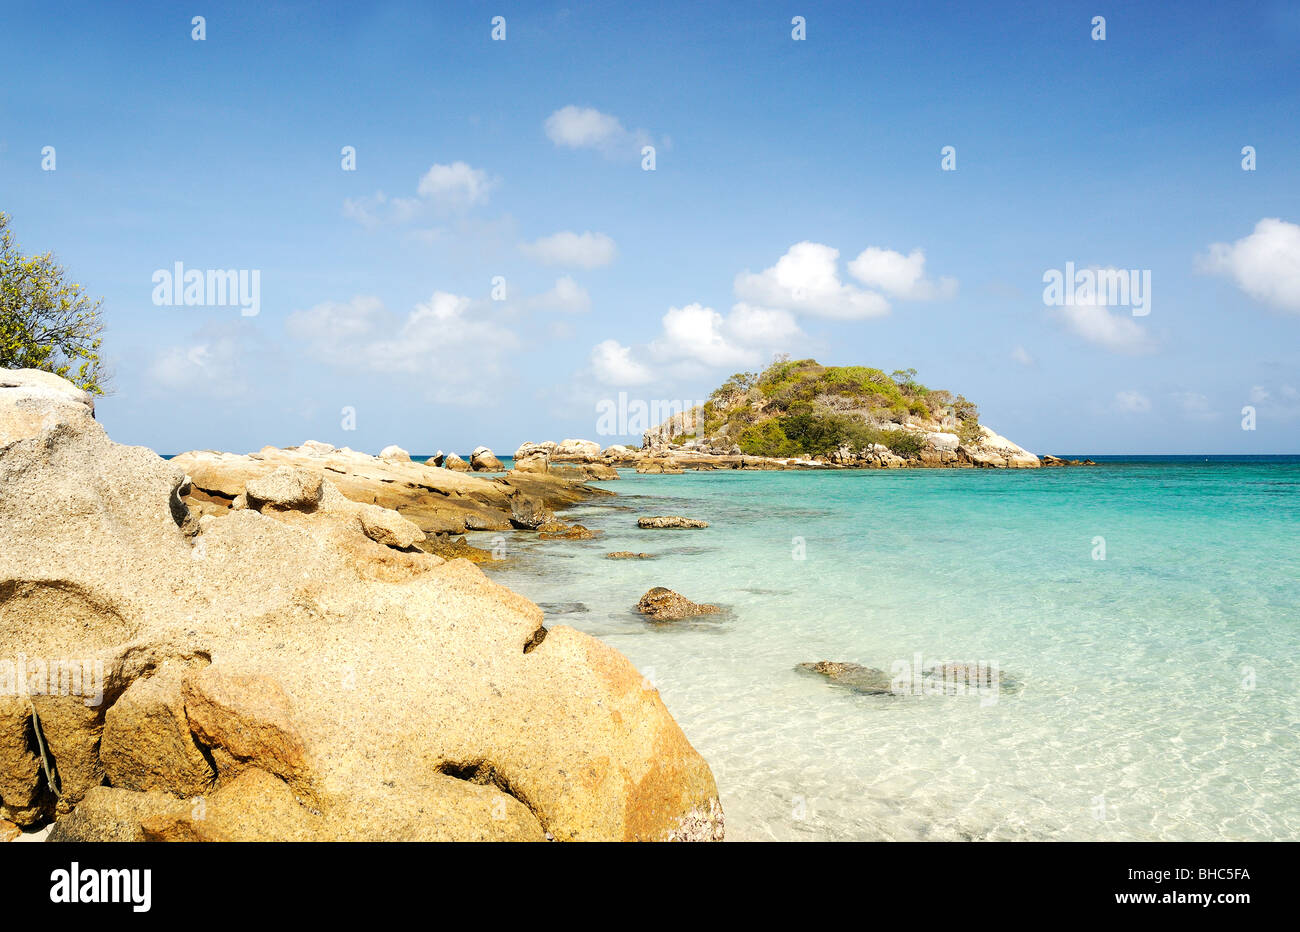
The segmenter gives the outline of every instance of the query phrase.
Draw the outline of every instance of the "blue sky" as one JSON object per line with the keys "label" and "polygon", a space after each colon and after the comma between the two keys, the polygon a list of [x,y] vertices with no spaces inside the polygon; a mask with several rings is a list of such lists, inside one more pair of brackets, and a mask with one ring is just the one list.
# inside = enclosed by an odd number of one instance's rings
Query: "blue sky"
{"label": "blue sky", "polygon": [[[980,405],[983,422],[1036,452],[1300,452],[1300,30],[1296,4],[816,4],[743,4],[293,4],[3,3],[0,55],[11,78],[0,93],[0,203],[26,251],[51,251],[104,302],[115,391],[98,409],[113,438],[170,452],[199,447],[243,451],[315,438],[374,452],[392,442],[418,453],[487,445],[508,454],[522,441],[597,436],[596,402],[607,398],[698,400],[736,369],[759,368],[780,350],[830,363],[917,368],[924,383],[962,392]],[[261,308],[253,317],[232,306],[157,306],[153,274],[180,262],[188,269],[258,270]],[[1074,267],[1150,270],[1150,314],[1105,305],[1045,306],[1043,274]],[[942,147],[956,147],[956,171],[941,170]],[[1091,39],[1093,16],[1106,16],[1106,40]],[[342,147],[356,147],[356,171],[342,170]],[[1256,431],[1241,430],[1244,405],[1256,408]],[[495,15],[506,17],[506,40],[490,39]],[[1257,170],[1241,170],[1245,145],[1256,148]],[[791,39],[793,16],[806,18],[806,40]],[[192,39],[192,16],[205,16],[206,39]],[[54,146],[56,170],[42,171],[43,147]],[[655,171],[642,170],[644,145],[655,147]]]}

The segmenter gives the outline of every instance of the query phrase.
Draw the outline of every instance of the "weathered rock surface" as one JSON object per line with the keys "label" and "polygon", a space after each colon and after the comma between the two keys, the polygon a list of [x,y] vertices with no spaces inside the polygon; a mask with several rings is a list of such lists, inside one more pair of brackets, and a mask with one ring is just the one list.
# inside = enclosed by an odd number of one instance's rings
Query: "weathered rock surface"
{"label": "weathered rock surface", "polygon": [[539,500],[520,491],[516,491],[510,495],[510,522],[514,527],[529,530],[536,530],[547,524],[555,521],[554,513]]}
{"label": "weathered rock surface", "polygon": [[696,603],[665,587],[654,587],[641,597],[637,605],[638,611],[657,621],[674,621],[698,615],[721,613],[721,609],[717,605]]}
{"label": "weathered rock surface", "polygon": [[106,712],[100,751],[106,777],[113,786],[136,791],[161,791],[183,796],[203,795],[216,780],[216,773],[192,733],[181,688],[186,666],[166,662],[150,675],[136,679]]}
{"label": "weathered rock surface", "polygon": [[878,695],[891,693],[891,678],[889,674],[881,670],[847,662],[819,661],[799,664],[797,669],[825,677],[834,683],[864,694]]}
{"label": "weathered rock surface", "polygon": [[322,473],[282,465],[269,474],[249,480],[245,487],[245,505],[257,508],[260,504],[274,507],[300,509],[313,509],[320,503],[323,485]]}
{"label": "weathered rock surface", "polygon": [[[148,450],[113,444],[95,422],[76,414],[0,450],[0,658],[78,658],[99,665],[100,700],[79,694],[31,696],[63,795],[56,802],[31,751],[31,711],[12,701],[0,704],[0,818],[23,825],[58,814],[55,838],[541,839],[660,839],[719,836],[722,822],[713,777],[651,688],[621,653],[563,624],[546,629],[538,606],[490,582],[471,563],[382,546],[329,508],[250,508],[206,516],[194,523],[179,497],[185,473]],[[263,463],[230,492],[243,495],[246,482],[285,463]],[[325,472],[322,502],[337,474]],[[305,452],[326,461],[339,452]],[[192,755],[185,730],[208,769]]]}
{"label": "weathered rock surface", "polygon": [[419,542],[416,546],[423,551],[440,557],[447,560],[464,559],[476,564],[493,562],[499,559],[492,550],[482,548],[469,544],[464,536],[454,538],[450,535],[430,535],[423,541]]}
{"label": "weathered rock surface", "polygon": [[470,460],[471,467],[475,471],[490,471],[497,472],[504,471],[504,464],[493,453],[490,449],[481,445],[472,452]]}
{"label": "weathered rock surface", "polygon": [[708,528],[708,523],[702,520],[676,516],[649,516],[639,518],[637,524],[641,529],[693,529]]}
{"label": "weathered rock surface", "polygon": [[556,446],[551,456],[553,461],[592,462],[600,455],[601,449],[598,443],[591,441],[579,439],[565,439]]}
{"label": "weathered rock surface", "polygon": [[591,530],[580,524],[567,525],[562,522],[550,522],[538,528],[540,540],[590,540],[600,536],[601,531]]}
{"label": "weathered rock surface", "polygon": [[0,446],[18,440],[36,436],[58,423],[83,424],[94,420],[94,401],[91,395],[58,376],[43,371],[28,369],[14,370],[0,369]]}
{"label": "weathered rock surface", "polygon": [[471,470],[471,465],[455,453],[450,453],[445,456],[441,465],[445,469],[458,472],[466,472]]}
{"label": "weathered rock surface", "polygon": [[[239,499],[259,511],[265,504],[273,508],[310,509],[311,489],[298,492],[291,483],[323,478],[351,502],[395,510],[426,534],[459,534],[469,530],[506,530],[511,527],[509,494],[521,487],[548,508],[563,507],[593,496],[612,494],[560,476],[511,472],[507,477],[488,478],[391,457],[384,459],[311,441],[296,448],[280,449],[269,447],[249,456],[196,450],[170,460],[190,476],[190,485],[181,490],[185,503],[201,514],[222,515]],[[279,471],[306,470],[305,475]],[[266,500],[257,500],[258,494],[272,496]],[[367,521],[378,521],[373,511]]]}
{"label": "weathered rock surface", "polygon": [[642,460],[636,465],[636,472],[640,474],[679,474],[683,473],[683,466],[674,461],[664,458],[651,458]]}

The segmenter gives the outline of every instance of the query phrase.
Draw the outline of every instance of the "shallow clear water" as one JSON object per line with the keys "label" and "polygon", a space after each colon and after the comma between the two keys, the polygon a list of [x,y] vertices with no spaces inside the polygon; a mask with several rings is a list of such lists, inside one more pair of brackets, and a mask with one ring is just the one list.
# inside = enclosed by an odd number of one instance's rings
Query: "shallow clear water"
{"label": "shallow clear water", "polygon": [[[510,536],[511,562],[491,576],[547,607],[548,624],[571,624],[619,648],[655,683],[670,711],[715,772],[732,839],[1298,839],[1300,828],[1300,459],[1264,463],[1136,463],[1028,471],[714,472],[625,477],[605,484],[620,496],[572,509],[566,517],[606,532],[597,542],[539,542],[524,534]],[[1019,692],[982,696],[866,696],[795,670],[796,663],[826,659],[852,661],[888,671],[919,654],[925,660],[991,661],[1024,683]],[[657,584],[730,609],[726,615],[654,627],[632,610],[640,595]],[[641,531],[634,519],[645,514],[680,514],[709,520],[706,531]],[[654,561],[609,561],[603,554],[616,550],[649,551]],[[1102,537],[1106,559],[1093,558]]]}

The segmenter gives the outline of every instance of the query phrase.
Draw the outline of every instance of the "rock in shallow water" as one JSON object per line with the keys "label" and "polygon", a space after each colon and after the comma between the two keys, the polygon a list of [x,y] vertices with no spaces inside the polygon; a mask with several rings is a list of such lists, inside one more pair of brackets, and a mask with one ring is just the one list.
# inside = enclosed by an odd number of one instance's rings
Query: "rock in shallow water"
{"label": "rock in shallow water", "polygon": [[639,518],[637,524],[641,529],[689,529],[708,528],[708,523],[702,520],[676,516],[649,516]]}
{"label": "rock in shallow water", "polygon": [[606,559],[622,560],[623,559],[652,559],[654,555],[643,552],[620,551],[606,554]]}
{"label": "rock in shallow water", "polygon": [[820,675],[825,677],[835,684],[847,687],[857,692],[873,695],[889,694],[891,690],[891,678],[889,674],[881,670],[847,662],[820,661],[799,664],[797,669],[803,671]]}
{"label": "rock in shallow water", "polygon": [[721,609],[717,605],[696,603],[665,587],[654,587],[641,597],[637,605],[638,611],[657,621],[671,621],[699,615],[720,613]]}

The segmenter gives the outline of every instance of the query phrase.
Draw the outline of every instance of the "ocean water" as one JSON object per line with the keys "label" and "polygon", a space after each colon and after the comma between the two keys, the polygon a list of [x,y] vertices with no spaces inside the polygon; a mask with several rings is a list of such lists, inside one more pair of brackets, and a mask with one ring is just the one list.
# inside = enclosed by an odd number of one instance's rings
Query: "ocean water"
{"label": "ocean water", "polygon": [[[570,624],[619,648],[646,674],[717,778],[730,839],[1000,839],[1189,840],[1300,839],[1300,458],[1237,461],[1166,458],[1071,469],[818,472],[712,472],[625,477],[604,484],[620,496],[571,509],[566,517],[605,531],[596,542],[540,542],[525,534],[507,535],[509,565],[490,571],[493,578],[544,605],[548,624]],[[1021,683],[1019,691],[974,695],[860,695],[794,668],[804,661],[846,660],[893,672],[921,661],[986,661]],[[654,626],[633,610],[638,598],[655,584],[725,608],[725,615]],[[677,513],[710,521],[705,531],[642,531],[636,516]],[[603,554],[617,550],[651,551],[653,561],[610,561]]]}

